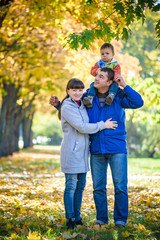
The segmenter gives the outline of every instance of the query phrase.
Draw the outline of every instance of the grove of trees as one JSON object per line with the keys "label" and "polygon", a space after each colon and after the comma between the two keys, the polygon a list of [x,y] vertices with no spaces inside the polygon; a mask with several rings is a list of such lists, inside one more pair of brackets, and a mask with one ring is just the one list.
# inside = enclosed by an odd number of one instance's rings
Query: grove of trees
{"label": "grove of trees", "polygon": [[[128,141],[131,147],[130,151],[134,153],[141,154],[142,150],[148,155],[153,156],[160,143],[158,131],[158,126],[160,118],[159,113],[159,68],[159,51],[158,44],[160,35],[159,18],[158,19],[160,3],[151,0],[145,1],[134,1],[130,0],[122,1],[113,1],[106,0],[102,1],[90,0],[81,1],[75,0],[66,1],[62,0],[53,1],[53,0],[38,1],[32,0],[16,0],[8,1],[3,0],[0,3],[1,14],[0,19],[0,94],[1,98],[0,103],[1,108],[0,115],[0,156],[7,156],[19,150],[18,142],[20,125],[23,125],[23,135],[24,147],[32,146],[32,125],[35,113],[40,111],[44,114],[53,110],[48,103],[51,94],[56,94],[60,97],[64,96],[66,82],[73,76],[79,77],[85,82],[87,87],[92,79],[89,75],[89,69],[99,58],[99,47],[105,41],[109,42],[112,41],[116,51],[116,57],[122,67],[122,75],[129,81],[127,82],[142,94],[145,102],[145,105],[142,111],[128,111],[127,120],[127,124],[131,130],[128,134]],[[146,27],[144,32],[142,29],[142,22]]]}

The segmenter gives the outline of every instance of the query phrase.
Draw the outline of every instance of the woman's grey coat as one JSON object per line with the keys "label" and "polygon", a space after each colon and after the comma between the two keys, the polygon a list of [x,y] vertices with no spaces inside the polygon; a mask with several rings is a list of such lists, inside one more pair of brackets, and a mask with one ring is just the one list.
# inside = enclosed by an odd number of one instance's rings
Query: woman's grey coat
{"label": "woman's grey coat", "polygon": [[85,107],[82,101],[81,102],[81,106],[78,105],[73,99],[69,98],[68,98],[66,99],[65,99],[62,105],[61,112],[61,122],[63,134],[64,134],[61,146],[61,168],[62,172],[67,173],[84,173],[88,171],[89,169],[88,159],[89,151],[89,138],[88,134],[92,134],[104,129],[105,129],[105,123],[102,121],[97,123],[91,124],[90,125],[89,120],[87,112]]}

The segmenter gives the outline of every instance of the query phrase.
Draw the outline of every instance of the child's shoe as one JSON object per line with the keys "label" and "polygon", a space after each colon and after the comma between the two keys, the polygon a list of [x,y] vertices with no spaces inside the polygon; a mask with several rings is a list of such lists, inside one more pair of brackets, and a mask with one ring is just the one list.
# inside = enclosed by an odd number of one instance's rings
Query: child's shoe
{"label": "child's shoe", "polygon": [[88,108],[92,108],[94,106],[92,104],[93,100],[93,96],[87,96],[89,97],[84,97],[83,100],[84,105]]}
{"label": "child's shoe", "polygon": [[76,227],[75,219],[74,221],[71,217],[67,222],[66,226],[67,224],[67,229],[74,229],[75,225]]}
{"label": "child's shoe", "polygon": [[106,103],[107,105],[111,105],[115,97],[115,95],[113,93],[109,93],[107,97],[106,98]]}
{"label": "child's shoe", "polygon": [[74,224],[79,225],[83,225],[83,224],[82,220],[79,220],[74,222],[76,223]]}

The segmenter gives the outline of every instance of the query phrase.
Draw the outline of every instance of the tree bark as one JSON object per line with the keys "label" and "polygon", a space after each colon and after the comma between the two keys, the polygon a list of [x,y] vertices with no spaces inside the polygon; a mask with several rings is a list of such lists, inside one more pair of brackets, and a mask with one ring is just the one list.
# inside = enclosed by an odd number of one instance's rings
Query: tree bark
{"label": "tree bark", "polygon": [[[32,139],[33,135],[31,130],[33,114],[34,114],[34,105],[32,103],[35,98],[36,94],[35,93],[31,100],[27,102],[29,103],[28,104],[24,109],[24,105],[23,104],[19,106],[19,105],[16,107],[14,117],[14,122],[13,131],[12,140],[13,152],[15,152],[19,151],[19,131],[21,122],[23,125],[23,120],[24,122],[25,118],[29,120],[26,121],[28,121],[26,129],[27,129],[27,134],[29,135],[29,139],[31,140],[26,140],[31,142],[29,144],[27,141],[27,146],[32,147]],[[28,118],[26,116],[27,114]],[[25,104],[26,106],[26,103]],[[27,137],[28,139],[28,136]]]}
{"label": "tree bark", "polygon": [[33,112],[28,115],[30,116],[25,116],[24,120],[23,121],[23,134],[24,148],[31,147],[33,146],[32,140],[33,136],[33,133],[31,128],[32,126],[32,124],[34,112]]}
{"label": "tree bark", "polygon": [[10,84],[9,86],[8,84],[8,98],[6,114],[6,120],[5,127],[3,135],[2,146],[2,156],[7,156],[12,154],[13,152],[13,138],[12,140],[13,134],[14,120],[14,116],[16,105],[16,101],[17,103],[18,96],[17,96],[19,88],[16,88],[14,84]]}
{"label": "tree bark", "polygon": [[16,113],[15,112],[14,119],[14,123],[15,123],[13,127],[13,133],[12,137],[11,141],[12,139],[13,152],[18,152],[19,150],[19,130],[20,124],[23,118],[23,113],[22,115],[21,110],[18,114]]}
{"label": "tree bark", "polygon": [[155,150],[153,150],[153,151],[148,153],[149,158],[153,158],[155,153]]}
{"label": "tree bark", "polygon": [[[5,120],[6,111],[7,109],[8,96],[7,94],[4,96],[2,96],[2,103],[0,115],[0,158],[2,155],[2,143],[3,135]],[[8,91],[7,88],[8,90],[8,85],[5,84],[4,83],[3,88],[6,92]]]}

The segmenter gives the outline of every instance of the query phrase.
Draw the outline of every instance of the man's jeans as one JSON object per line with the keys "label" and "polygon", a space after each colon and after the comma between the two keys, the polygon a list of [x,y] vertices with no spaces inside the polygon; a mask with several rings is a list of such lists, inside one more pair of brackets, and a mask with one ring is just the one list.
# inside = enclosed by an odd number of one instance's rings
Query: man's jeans
{"label": "man's jeans", "polygon": [[97,223],[104,224],[108,223],[108,211],[107,192],[106,188],[107,182],[107,171],[108,163],[109,163],[111,170],[113,181],[115,194],[114,209],[114,220],[115,224],[120,224],[124,226],[126,224],[128,216],[128,201],[127,178],[127,154],[121,154],[117,153],[119,154],[103,154],[91,155],[91,170],[93,182],[93,186],[94,190],[93,192],[95,204],[96,205],[97,217]]}
{"label": "man's jeans", "polygon": [[65,178],[66,180],[65,185],[64,198],[64,202],[66,215],[66,219],[74,218],[76,222],[82,219],[80,215],[81,206],[83,193],[85,187],[86,181],[86,173],[80,173],[78,174],[65,174]]}

